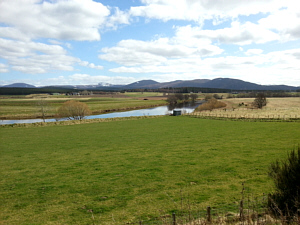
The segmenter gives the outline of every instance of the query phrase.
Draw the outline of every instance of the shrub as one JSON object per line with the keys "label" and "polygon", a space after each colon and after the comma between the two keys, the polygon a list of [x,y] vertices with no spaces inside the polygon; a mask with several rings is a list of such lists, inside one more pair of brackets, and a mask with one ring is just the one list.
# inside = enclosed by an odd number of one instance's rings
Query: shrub
{"label": "shrub", "polygon": [[205,103],[200,105],[201,106],[197,107],[197,111],[212,110],[218,108],[226,107],[226,104],[223,102],[219,101],[214,98],[212,98],[208,100],[209,101]]}
{"label": "shrub", "polygon": [[206,100],[204,101],[207,101],[213,98],[213,95],[211,94],[206,94],[204,99]]}
{"label": "shrub", "polygon": [[80,120],[84,118],[86,116],[91,114],[91,112],[88,107],[87,104],[81,102],[77,102],[77,101],[72,100],[64,103],[58,110],[58,115],[61,117],[67,118],[71,120]]}
{"label": "shrub", "polygon": [[300,200],[300,148],[298,145],[298,149],[292,151],[288,155],[288,159],[280,161],[278,160],[271,164],[269,171],[269,176],[273,179],[275,186],[275,192],[269,195],[269,199],[268,206],[275,215],[280,215],[285,217],[289,222],[292,218],[292,216],[296,214],[299,208]]}

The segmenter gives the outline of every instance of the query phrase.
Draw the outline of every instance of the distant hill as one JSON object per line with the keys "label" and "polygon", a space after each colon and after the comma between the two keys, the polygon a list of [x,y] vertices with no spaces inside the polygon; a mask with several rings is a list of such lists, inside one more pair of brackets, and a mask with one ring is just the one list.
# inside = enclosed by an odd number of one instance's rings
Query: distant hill
{"label": "distant hill", "polygon": [[24,83],[12,83],[14,84],[6,85],[2,86],[2,87],[17,88],[37,88],[33,85],[32,85]]}
{"label": "distant hill", "polygon": [[128,85],[123,86],[122,88],[126,89],[130,89],[147,88],[156,88],[156,85],[161,84],[157,82],[152,80],[142,80],[140,81],[139,81],[132,83]]}
{"label": "distant hill", "polygon": [[300,89],[300,87],[289,86],[285,85],[261,85],[237,79],[225,78],[217,78],[212,80],[206,79],[184,80],[178,80],[170,82],[159,83],[152,80],[145,80],[126,85],[121,88],[126,89],[130,89],[147,88],[151,89],[158,88],[169,88],[167,87],[174,88],[186,87],[209,88],[223,89],[236,90],[277,90],[292,91]]}
{"label": "distant hill", "polygon": [[242,91],[260,90],[273,91],[277,90],[286,91],[295,91],[300,89],[300,87],[291,86],[283,85],[261,85],[237,79],[225,78],[217,78],[212,80],[206,79],[184,80],[177,80],[169,82],[164,82],[160,83],[153,80],[143,80],[139,81],[126,85],[114,85],[106,83],[100,83],[93,85],[58,85],[42,87],[37,88],[35,86],[23,83],[16,83],[0,87],[3,88],[13,87],[18,88],[35,88],[39,89],[46,88],[71,89],[76,90],[103,90],[112,91],[136,89],[149,89],[172,88],[204,88],[229,90]]}
{"label": "distant hill", "polygon": [[297,87],[282,85],[259,85],[254,83],[248,82],[242,81],[244,80],[225,78],[218,78],[209,81],[203,84],[202,87],[211,88],[231,89],[234,90],[286,90],[284,91],[292,90],[296,90],[299,88]]}

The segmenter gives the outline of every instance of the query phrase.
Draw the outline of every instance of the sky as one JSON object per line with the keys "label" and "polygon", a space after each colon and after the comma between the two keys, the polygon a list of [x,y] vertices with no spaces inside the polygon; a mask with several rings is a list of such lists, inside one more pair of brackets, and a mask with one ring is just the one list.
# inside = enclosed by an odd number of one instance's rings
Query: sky
{"label": "sky", "polygon": [[120,84],[128,84],[141,80],[153,80],[160,82],[179,80],[230,78],[266,85],[284,85],[300,86],[300,5],[299,0],[105,0],[0,0],[0,85],[15,83],[28,83],[36,86],[57,85],[95,85],[99,83]]}

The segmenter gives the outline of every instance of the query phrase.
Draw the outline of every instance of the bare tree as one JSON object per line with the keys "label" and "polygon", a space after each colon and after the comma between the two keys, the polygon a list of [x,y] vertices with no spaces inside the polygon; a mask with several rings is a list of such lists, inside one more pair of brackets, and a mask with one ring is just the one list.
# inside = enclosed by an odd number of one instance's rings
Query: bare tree
{"label": "bare tree", "polygon": [[67,118],[71,120],[80,120],[84,119],[84,117],[91,114],[91,112],[88,107],[87,104],[80,102],[72,100],[64,103],[58,110],[58,115],[61,117]]}
{"label": "bare tree", "polygon": [[260,109],[267,105],[267,102],[266,97],[264,93],[259,93],[255,96],[257,97],[255,98],[253,103],[251,104],[255,107]]}
{"label": "bare tree", "polygon": [[171,104],[177,104],[177,99],[175,95],[171,94],[172,95],[168,95],[167,100],[168,103]]}
{"label": "bare tree", "polygon": [[198,95],[196,94],[190,94],[190,96],[193,102],[195,102],[195,101],[198,97]]}
{"label": "bare tree", "polygon": [[184,95],[181,93],[176,93],[175,96],[179,101],[182,101],[184,99]]}
{"label": "bare tree", "polygon": [[184,95],[184,100],[187,101],[189,100],[190,96],[187,94]]}
{"label": "bare tree", "polygon": [[44,100],[46,99],[42,98],[37,102],[37,106],[39,107],[43,121],[44,122],[45,122],[46,116],[47,111],[48,113],[48,103]]}

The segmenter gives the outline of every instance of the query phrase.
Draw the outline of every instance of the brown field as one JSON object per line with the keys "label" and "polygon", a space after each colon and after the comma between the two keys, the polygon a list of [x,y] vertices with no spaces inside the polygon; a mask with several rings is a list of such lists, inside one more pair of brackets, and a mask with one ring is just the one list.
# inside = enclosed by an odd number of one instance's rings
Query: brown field
{"label": "brown field", "polygon": [[226,108],[219,109],[215,109],[211,111],[194,112],[193,115],[211,116],[218,117],[243,118],[285,118],[283,119],[292,118],[300,118],[300,97],[296,97],[292,98],[267,98],[267,106],[263,107],[263,109],[254,109],[251,104],[255,98],[236,98],[221,100],[227,104]]}

